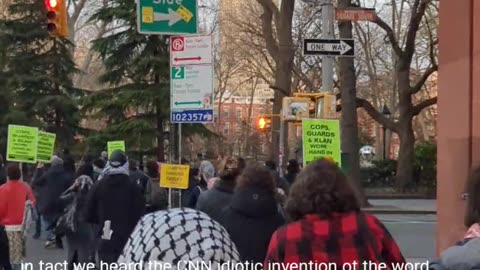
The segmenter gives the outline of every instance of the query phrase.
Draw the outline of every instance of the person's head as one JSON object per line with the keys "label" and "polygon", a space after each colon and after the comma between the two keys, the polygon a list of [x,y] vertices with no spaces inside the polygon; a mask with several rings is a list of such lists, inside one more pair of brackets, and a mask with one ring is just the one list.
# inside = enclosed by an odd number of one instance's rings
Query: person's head
{"label": "person's head", "polygon": [[480,167],[477,167],[471,174],[466,184],[465,193],[466,191],[465,197],[467,205],[466,206],[466,211],[464,223],[466,227],[469,227],[476,223],[480,223]]}
{"label": "person's head", "polygon": [[59,157],[57,155],[53,155],[55,156],[52,156],[51,161],[51,167],[63,166],[64,165],[64,161]]}
{"label": "person's head", "polygon": [[7,176],[10,181],[17,181],[21,179],[21,176],[22,174],[18,163],[13,163],[7,166]]}
{"label": "person's head", "polygon": [[96,159],[93,163],[94,166],[100,169],[104,169],[105,167],[105,163],[102,159],[98,158],[99,159]]}
{"label": "person's head", "polygon": [[304,170],[300,172],[290,190],[289,196],[287,200],[286,209],[288,216],[293,220],[298,220],[309,214],[315,214],[324,217],[328,217],[335,213],[343,213],[360,210],[360,206],[356,196],[352,187],[348,181],[346,175],[333,163],[323,159],[314,162],[307,166]]}
{"label": "person's head", "polygon": [[214,177],[215,177],[215,168],[211,162],[204,160],[206,161],[202,161],[200,165],[198,174],[201,179],[207,182],[208,182],[208,180]]}
{"label": "person's head", "polygon": [[101,154],[101,158],[105,159],[106,161],[108,159],[108,155],[107,151],[102,151]]}
{"label": "person's head", "polygon": [[274,193],[276,188],[276,184],[274,179],[271,173],[268,169],[263,166],[255,165],[250,165],[245,168],[242,173],[238,178],[236,188],[236,190],[244,190],[250,188],[255,188],[263,190],[269,192]]}
{"label": "person's head", "polygon": [[287,168],[286,168],[288,173],[293,174],[299,173],[300,171],[300,167],[298,161],[294,159],[288,161]]}
{"label": "person's head", "polygon": [[232,157],[225,157],[222,161],[220,165],[219,173],[219,177],[223,180],[230,181],[235,181],[237,177],[240,173],[240,168],[237,159]]}
{"label": "person's head", "polygon": [[265,164],[265,166],[269,169],[273,171],[276,171],[277,167],[276,169],[276,165],[274,161],[268,160],[270,161],[266,161]]}
{"label": "person's head", "polygon": [[64,156],[65,155],[69,155],[70,154],[70,150],[67,148],[66,147],[63,151]]}
{"label": "person's head", "polygon": [[157,161],[153,160],[149,160],[146,165],[147,171],[147,175],[152,178],[158,178],[159,176],[159,167]]}
{"label": "person's head", "polygon": [[114,150],[111,155],[109,161],[109,165],[114,168],[118,168],[124,166],[128,162],[127,157],[123,151],[119,150]]}
{"label": "person's head", "polygon": [[129,170],[132,171],[136,171],[138,170],[138,166],[136,161],[134,160],[129,160]]}
{"label": "person's head", "polygon": [[94,171],[93,166],[90,164],[82,164],[78,169],[76,173],[76,176],[77,178],[83,175],[89,176],[92,180],[94,177],[93,178]]}

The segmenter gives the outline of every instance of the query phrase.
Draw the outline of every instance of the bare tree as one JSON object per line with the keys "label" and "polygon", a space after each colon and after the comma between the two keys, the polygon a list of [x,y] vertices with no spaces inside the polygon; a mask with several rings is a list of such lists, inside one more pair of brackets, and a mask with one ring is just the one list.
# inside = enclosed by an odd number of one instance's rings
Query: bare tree
{"label": "bare tree", "polygon": [[[402,5],[401,8],[409,8],[410,14],[408,25],[399,25],[394,21],[391,26],[378,16],[375,22],[380,28],[384,30],[386,37],[393,51],[395,68],[394,73],[395,78],[393,90],[398,101],[398,111],[395,116],[395,119],[390,119],[384,116],[372,103],[365,99],[359,98],[357,100],[358,105],[363,107],[369,114],[373,118],[381,124],[399,135],[400,141],[400,147],[397,170],[396,187],[398,191],[404,191],[408,183],[412,179],[413,173],[413,169],[415,136],[413,128],[413,119],[424,109],[436,103],[437,99],[436,97],[426,99],[414,104],[414,96],[422,90],[425,84],[432,74],[438,70],[438,66],[436,60],[436,47],[438,40],[434,32],[429,30],[428,41],[429,39],[428,50],[429,66],[423,70],[420,76],[412,76],[412,63],[418,48],[418,41],[417,36],[420,30],[424,27],[431,28],[431,24],[425,20],[426,10],[431,6],[438,4],[433,0],[413,0],[411,1],[404,1],[405,6]],[[394,32],[395,25],[398,29],[406,26],[404,38]]]}

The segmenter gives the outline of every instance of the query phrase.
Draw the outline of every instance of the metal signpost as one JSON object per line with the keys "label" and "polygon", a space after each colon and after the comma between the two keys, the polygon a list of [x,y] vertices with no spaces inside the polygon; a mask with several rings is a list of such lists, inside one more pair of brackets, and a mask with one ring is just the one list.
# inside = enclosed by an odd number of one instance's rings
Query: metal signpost
{"label": "metal signpost", "polygon": [[197,0],[137,0],[137,24],[138,32],[144,34],[169,34],[173,35],[184,34],[198,34],[198,11]]}

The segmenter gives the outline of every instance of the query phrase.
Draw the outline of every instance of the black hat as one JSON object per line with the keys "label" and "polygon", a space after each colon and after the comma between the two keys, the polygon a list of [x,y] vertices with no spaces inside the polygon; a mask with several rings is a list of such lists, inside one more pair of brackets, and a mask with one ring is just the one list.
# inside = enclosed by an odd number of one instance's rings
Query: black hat
{"label": "black hat", "polygon": [[110,156],[109,162],[112,167],[117,168],[124,166],[127,162],[127,158],[124,152],[120,150],[114,150]]}

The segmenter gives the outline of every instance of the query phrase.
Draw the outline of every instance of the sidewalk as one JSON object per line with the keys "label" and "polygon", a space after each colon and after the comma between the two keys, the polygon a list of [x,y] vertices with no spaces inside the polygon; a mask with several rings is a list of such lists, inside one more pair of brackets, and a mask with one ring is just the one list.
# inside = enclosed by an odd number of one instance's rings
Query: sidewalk
{"label": "sidewalk", "polygon": [[369,201],[372,206],[364,209],[363,210],[376,214],[436,214],[436,200],[422,199],[370,199]]}

